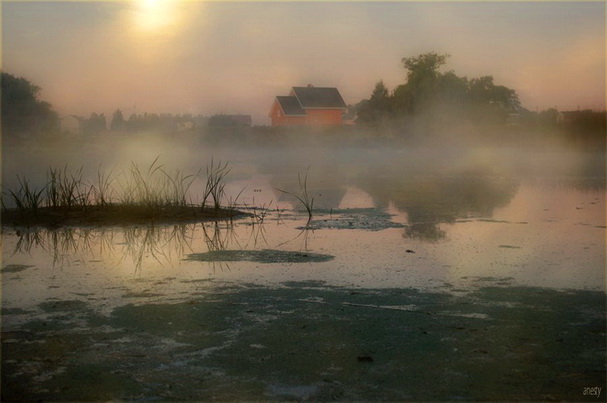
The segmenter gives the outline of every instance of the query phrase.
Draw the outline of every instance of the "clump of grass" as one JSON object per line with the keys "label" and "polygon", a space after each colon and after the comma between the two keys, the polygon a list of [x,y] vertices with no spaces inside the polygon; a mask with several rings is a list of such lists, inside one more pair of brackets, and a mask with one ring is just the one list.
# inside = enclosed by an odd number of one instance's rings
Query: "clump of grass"
{"label": "clump of grass", "polygon": [[13,190],[9,189],[9,193],[18,210],[22,212],[30,211],[35,214],[42,205],[44,188],[39,189],[31,187],[29,181],[24,177],[16,176],[19,183],[19,190]]}
{"label": "clump of grass", "polygon": [[193,182],[199,174],[200,170],[199,170],[197,175],[190,174],[185,176],[181,170],[176,170],[176,171],[173,177],[171,176],[162,169],[161,171],[164,175],[166,179],[167,189],[167,193],[166,204],[170,205],[183,207],[188,205],[186,197]]}
{"label": "clump of grass", "polygon": [[46,186],[46,205],[54,210],[60,208],[69,211],[75,208],[79,209],[83,209],[90,205],[90,198],[93,188],[88,186],[82,179],[83,171],[82,166],[74,172],[70,172],[67,163],[62,170],[54,168],[49,168],[48,175],[48,182]]}
{"label": "clump of grass", "polygon": [[212,206],[217,211],[220,207],[221,200],[224,195],[225,179],[231,170],[228,166],[227,162],[222,165],[221,160],[216,166],[212,158],[210,164],[207,165],[206,174],[206,183],[201,205],[201,209],[204,210],[210,197],[212,198]]}
{"label": "clump of grass", "polygon": [[284,190],[276,189],[281,192],[289,195],[296,198],[304,207],[308,214],[308,225],[312,219],[313,213],[314,196],[312,198],[308,192],[307,182],[309,170],[309,165],[303,178],[299,172],[298,174],[299,190],[299,194],[292,193]]}
{"label": "clump of grass", "polygon": [[[92,182],[84,180],[83,166],[72,172],[66,164],[62,169],[48,168],[46,185],[35,189],[26,178],[17,176],[18,184],[14,189],[3,188],[2,208],[9,216],[13,211],[7,207],[5,197],[10,200],[18,212],[31,214],[22,214],[23,217],[31,217],[43,207],[47,218],[54,220],[62,213],[67,218],[73,216],[70,212],[85,211],[89,209],[105,210],[109,213],[115,213],[127,220],[130,214],[140,217],[195,217],[207,207],[207,201],[217,214],[222,208],[221,203],[225,196],[225,181],[230,169],[227,163],[216,163],[213,159],[207,166],[207,174],[202,203],[199,207],[193,205],[190,196],[190,190],[195,181],[201,177],[201,170],[194,174],[187,174],[180,170],[170,172],[159,163],[159,156],[145,169],[141,169],[136,163],[131,162],[130,168],[115,177],[112,172],[107,173],[99,166],[96,177]],[[234,211],[242,190],[236,197],[228,200],[228,210]],[[116,182],[119,188],[113,187]]]}
{"label": "clump of grass", "polygon": [[111,203],[112,195],[112,189],[111,184],[113,180],[111,177],[112,171],[108,174],[101,170],[101,165],[97,172],[97,186],[91,185],[92,193],[94,200],[94,204],[102,208],[107,206]]}

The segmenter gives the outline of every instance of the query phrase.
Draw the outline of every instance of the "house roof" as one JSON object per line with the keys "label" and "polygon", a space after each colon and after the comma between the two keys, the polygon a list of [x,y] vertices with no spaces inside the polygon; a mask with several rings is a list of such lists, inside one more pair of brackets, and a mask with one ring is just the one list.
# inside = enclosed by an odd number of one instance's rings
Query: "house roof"
{"label": "house roof", "polygon": [[285,115],[294,116],[306,116],[307,114],[296,97],[294,96],[277,96],[276,98],[282,109]]}
{"label": "house roof", "polygon": [[293,87],[292,92],[299,102],[302,108],[346,108],[346,105],[337,88],[331,87],[317,87],[310,86],[306,87]]}

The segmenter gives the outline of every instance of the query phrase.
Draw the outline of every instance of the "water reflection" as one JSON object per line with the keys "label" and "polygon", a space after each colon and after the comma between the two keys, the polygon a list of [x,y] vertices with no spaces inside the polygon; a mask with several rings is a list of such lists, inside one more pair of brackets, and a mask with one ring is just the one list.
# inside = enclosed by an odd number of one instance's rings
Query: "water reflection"
{"label": "water reflection", "polygon": [[[64,227],[56,229],[38,228],[15,231],[16,239],[11,255],[31,255],[42,254],[51,257],[52,266],[68,266],[75,262],[110,261],[115,260],[115,265],[120,265],[126,261],[131,262],[135,275],[141,275],[144,267],[152,265],[163,267],[174,267],[180,263],[186,255],[194,253],[215,252],[230,250],[256,250],[270,247],[270,243],[266,237],[266,222],[257,215],[252,215],[249,221],[221,221],[184,224],[168,226],[98,227],[94,228],[80,227]],[[303,243],[300,250],[304,251],[308,250],[308,231],[304,230],[286,240],[282,240],[276,247],[280,247],[299,240]],[[213,271],[230,269],[229,263],[208,261]],[[279,216],[275,218],[276,225],[283,225]],[[265,219],[268,212],[261,213]]]}
{"label": "water reflection", "polygon": [[[48,229],[42,228],[16,231],[17,240],[11,255],[22,254],[32,255],[40,251],[52,257],[52,267],[68,265],[74,262],[92,261],[117,256],[117,265],[126,260],[131,261],[135,270],[135,274],[140,274],[145,261],[152,260],[164,267],[173,266],[178,263],[182,256],[193,251],[192,245],[197,227],[201,226],[203,234],[208,234],[207,224],[183,224],[171,226],[140,226],[120,228],[115,227],[101,228],[85,228],[65,227],[58,229]],[[228,231],[216,231],[214,237],[208,239],[207,246],[217,249],[224,246],[222,239],[232,226],[227,226]]]}

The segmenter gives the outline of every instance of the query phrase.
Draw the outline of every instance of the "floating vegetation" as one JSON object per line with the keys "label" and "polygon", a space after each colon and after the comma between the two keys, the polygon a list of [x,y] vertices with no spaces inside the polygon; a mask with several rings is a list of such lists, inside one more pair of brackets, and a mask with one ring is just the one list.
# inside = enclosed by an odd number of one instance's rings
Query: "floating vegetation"
{"label": "floating vegetation", "polygon": [[32,265],[14,264],[11,264],[4,266],[0,272],[5,273],[15,273],[23,271],[34,266]]}
{"label": "floating vegetation", "polygon": [[373,209],[354,209],[352,210],[332,210],[329,218],[313,220],[308,223],[306,227],[313,230],[320,229],[359,229],[371,231],[378,231],[390,228],[404,228],[405,225],[393,222],[391,214]]}
{"label": "floating vegetation", "polygon": [[318,262],[324,262],[332,260],[334,256],[330,255],[305,252],[287,251],[266,249],[262,250],[217,250],[204,253],[189,254],[185,260],[208,262],[215,262],[220,261],[229,262],[246,261],[262,263],[295,263]]}

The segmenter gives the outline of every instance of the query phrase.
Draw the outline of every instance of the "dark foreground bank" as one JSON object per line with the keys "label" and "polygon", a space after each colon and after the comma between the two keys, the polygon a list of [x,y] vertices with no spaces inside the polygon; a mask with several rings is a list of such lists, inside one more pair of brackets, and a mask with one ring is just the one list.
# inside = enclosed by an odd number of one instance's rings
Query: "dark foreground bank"
{"label": "dark foreground bank", "polygon": [[208,284],[182,301],[163,300],[161,296],[143,294],[103,316],[96,308],[104,303],[84,296],[70,300],[50,300],[39,305],[36,311],[2,310],[2,401],[127,399],[131,400],[473,400],[598,400],[586,388],[601,388],[600,401],[605,398],[605,293],[588,291],[565,291],[520,287],[485,287],[466,294],[429,293],[411,289],[352,289],[329,287],[321,283],[288,283],[280,288]]}

